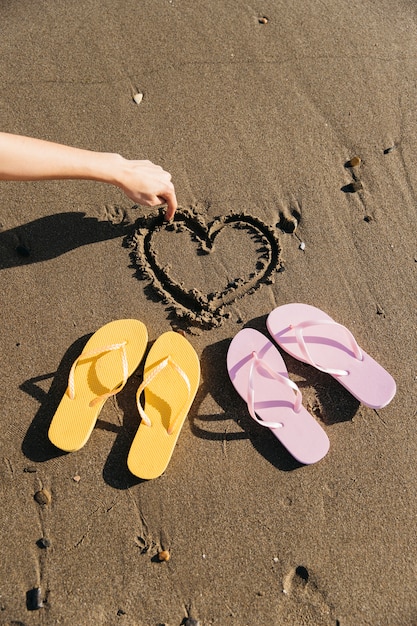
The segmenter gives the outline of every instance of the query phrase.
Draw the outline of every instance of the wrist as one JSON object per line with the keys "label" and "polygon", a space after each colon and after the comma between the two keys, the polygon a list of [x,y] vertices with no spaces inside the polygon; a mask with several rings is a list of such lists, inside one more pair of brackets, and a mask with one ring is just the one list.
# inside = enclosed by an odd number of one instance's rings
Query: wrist
{"label": "wrist", "polygon": [[122,188],[123,171],[126,159],[119,154],[115,153],[96,153],[96,157],[92,166],[91,173],[90,171],[91,178],[97,181],[112,184]]}

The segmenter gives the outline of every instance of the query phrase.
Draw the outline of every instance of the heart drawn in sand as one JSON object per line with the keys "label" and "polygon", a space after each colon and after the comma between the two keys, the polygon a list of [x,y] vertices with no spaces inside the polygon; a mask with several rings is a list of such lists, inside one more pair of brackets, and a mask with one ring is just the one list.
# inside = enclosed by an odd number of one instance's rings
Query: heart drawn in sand
{"label": "heart drawn in sand", "polygon": [[[172,222],[166,223],[162,212],[138,219],[136,229],[130,241],[133,263],[139,278],[150,281],[154,289],[166,304],[170,305],[178,317],[186,318],[189,324],[197,324],[207,328],[219,326],[228,315],[225,311],[226,306],[257,289],[264,283],[273,283],[275,271],[280,271],[280,246],[276,232],[258,218],[244,213],[233,213],[215,219],[207,225],[202,217],[194,210],[178,209]],[[217,265],[204,272],[204,260],[216,255],[217,251]],[[181,277],[181,264],[182,252],[185,256],[185,271]],[[213,289],[206,293],[210,280],[216,283]],[[163,257],[170,253],[165,250],[165,246],[171,249],[168,263]],[[198,269],[200,273],[201,289],[195,284],[199,282]],[[188,288],[184,282],[191,282]]]}

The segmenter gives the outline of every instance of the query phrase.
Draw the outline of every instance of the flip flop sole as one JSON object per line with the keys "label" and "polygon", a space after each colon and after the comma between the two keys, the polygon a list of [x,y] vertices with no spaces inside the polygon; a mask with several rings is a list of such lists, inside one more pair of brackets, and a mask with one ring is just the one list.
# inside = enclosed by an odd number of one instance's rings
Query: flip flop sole
{"label": "flip flop sole", "polygon": [[[98,416],[105,401],[104,399],[93,406],[89,406],[92,400],[119,386],[123,380],[122,358],[120,351],[111,351],[80,361],[75,368],[74,377],[75,398],[71,399],[68,388],[64,395],[50,424],[48,435],[51,442],[57,447],[64,451],[71,452],[78,450],[85,445],[95,425]],[[113,321],[103,326],[94,333],[87,342],[82,352],[86,354],[102,348],[126,341],[126,352],[129,377],[135,370],[141,361],[147,345],[148,334],[145,325],[140,321],[133,319]]]}
{"label": "flip flop sole", "polygon": [[363,404],[375,409],[383,408],[391,401],[396,392],[396,384],[391,375],[376,361],[361,349],[363,360],[356,358],[348,341],[346,330],[337,323],[319,326],[320,321],[335,322],[330,316],[314,306],[298,303],[293,303],[280,306],[273,310],[267,318],[267,327],[272,337],[281,348],[300,361],[308,363],[296,337],[295,327],[308,321],[317,322],[317,325],[306,328],[303,333],[304,340],[313,361],[323,368],[345,370],[348,375],[333,375],[351,394]]}
{"label": "flip flop sole", "polygon": [[[193,347],[183,336],[176,332],[168,331],[160,336],[152,346],[146,359],[144,371],[144,378],[169,356],[186,375],[190,384],[189,391],[184,381],[176,370],[168,366],[161,370],[151,381],[144,391],[144,410],[151,423],[151,427],[141,422],[130,449],[127,462],[130,472],[137,477],[148,480],[156,478],[164,472],[168,465],[184,422],[198,389],[200,378],[200,365],[198,357]],[[174,417],[176,425],[172,434],[168,434],[168,428]]]}
{"label": "flip flop sole", "polygon": [[[275,436],[300,463],[311,464],[317,462],[325,456],[329,448],[329,440],[324,430],[302,405],[299,412],[294,411],[295,394],[293,390],[285,384],[279,382],[271,377],[266,370],[259,368],[255,371],[253,382],[255,401],[254,406],[256,414],[267,426],[268,422],[275,423],[281,423],[283,427],[270,429]],[[244,401],[248,403],[249,393],[249,382],[253,351],[272,370],[289,379],[285,364],[278,350],[264,335],[253,329],[248,328],[240,331],[233,339],[229,347],[227,358],[227,365],[230,378],[236,390]]]}

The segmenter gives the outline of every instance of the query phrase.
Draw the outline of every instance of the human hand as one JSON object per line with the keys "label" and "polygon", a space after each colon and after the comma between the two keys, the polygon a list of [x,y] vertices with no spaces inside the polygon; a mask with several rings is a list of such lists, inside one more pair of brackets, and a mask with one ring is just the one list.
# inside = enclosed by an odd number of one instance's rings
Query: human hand
{"label": "human hand", "polygon": [[174,186],[171,181],[171,174],[167,172],[161,167],[147,160],[128,160],[121,157],[123,160],[120,165],[119,175],[117,177],[117,184],[132,201],[144,206],[155,206],[167,203],[165,217],[168,221],[172,219],[178,206]]}

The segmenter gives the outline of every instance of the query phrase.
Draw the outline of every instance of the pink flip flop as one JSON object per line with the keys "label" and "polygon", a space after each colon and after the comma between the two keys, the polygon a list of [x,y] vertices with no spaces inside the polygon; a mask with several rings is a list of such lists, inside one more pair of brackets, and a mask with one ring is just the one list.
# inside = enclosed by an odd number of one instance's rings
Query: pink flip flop
{"label": "pink flip flop", "polygon": [[349,330],[336,322],[320,309],[306,304],[294,303],[278,307],[269,314],[267,321],[267,328],[278,345],[292,356],[334,377],[356,398],[363,404],[375,409],[383,408],[392,400],[396,391],[395,381],[385,369],[360,348]]}
{"label": "pink flip flop", "polygon": [[264,335],[253,329],[248,328],[240,331],[233,339],[228,349],[227,364],[229,375],[236,390],[247,403],[250,415],[259,424],[270,429],[277,438],[297,460],[304,464],[312,464],[323,458],[329,449],[329,440],[326,433],[318,423],[301,404],[301,393],[296,384],[290,380],[283,360],[278,350]]}

